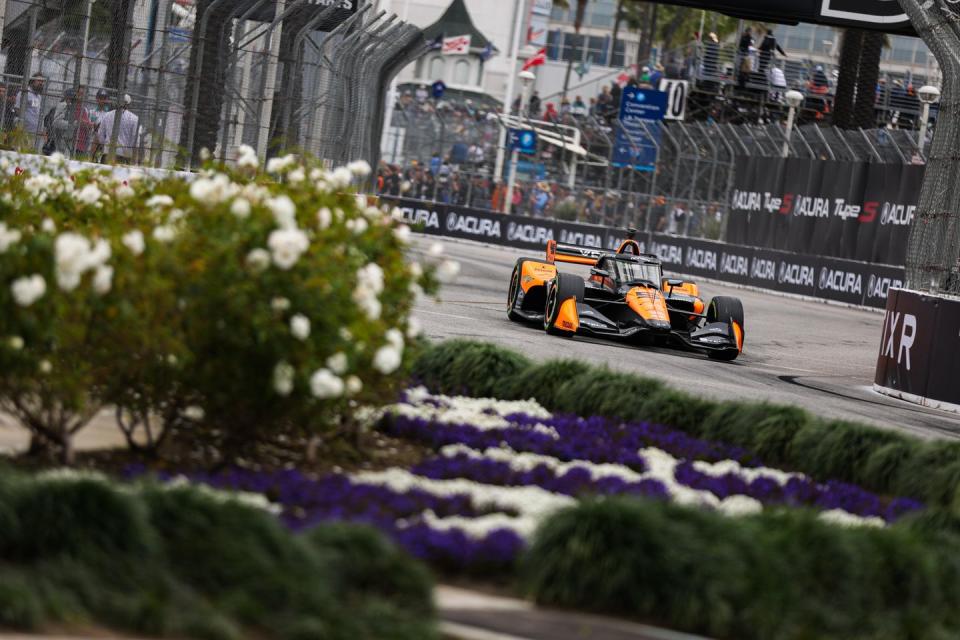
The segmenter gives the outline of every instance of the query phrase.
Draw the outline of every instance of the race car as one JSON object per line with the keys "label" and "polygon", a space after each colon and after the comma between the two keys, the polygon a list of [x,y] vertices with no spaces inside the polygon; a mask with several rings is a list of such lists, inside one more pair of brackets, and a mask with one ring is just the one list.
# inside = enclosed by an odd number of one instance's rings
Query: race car
{"label": "race car", "polygon": [[[582,335],[629,339],[650,344],[670,344],[701,352],[714,359],[732,361],[742,353],[744,342],[744,313],[741,300],[731,297],[715,297],[706,305],[696,283],[685,280],[664,278],[661,261],[654,255],[642,253],[631,232],[616,252],[549,241],[545,260],[520,258],[514,267],[509,288],[507,310],[509,319],[517,322],[540,323],[549,334],[567,337]],[[557,271],[557,262],[591,266],[589,278]]]}

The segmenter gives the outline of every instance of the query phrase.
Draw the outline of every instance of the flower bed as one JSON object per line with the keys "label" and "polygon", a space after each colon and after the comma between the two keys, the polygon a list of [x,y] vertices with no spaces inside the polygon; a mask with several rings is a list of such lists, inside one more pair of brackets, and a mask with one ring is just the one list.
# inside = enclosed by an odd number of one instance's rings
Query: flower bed
{"label": "flower bed", "polygon": [[551,414],[535,402],[514,402],[433,395],[421,388],[407,392],[402,402],[384,409],[379,427],[389,435],[431,446],[436,455],[408,469],[336,474],[314,480],[294,470],[267,474],[236,470],[220,474],[197,474],[191,479],[218,487],[260,493],[283,507],[283,522],[297,530],[330,520],[370,523],[391,535],[414,554],[444,568],[474,572],[508,570],[544,520],[587,496],[637,496],[709,510],[732,517],[799,508],[816,512],[821,520],[839,525],[881,527],[923,507],[916,499],[883,497],[847,483],[812,478],[767,467],[741,449],[694,438],[661,425]]}

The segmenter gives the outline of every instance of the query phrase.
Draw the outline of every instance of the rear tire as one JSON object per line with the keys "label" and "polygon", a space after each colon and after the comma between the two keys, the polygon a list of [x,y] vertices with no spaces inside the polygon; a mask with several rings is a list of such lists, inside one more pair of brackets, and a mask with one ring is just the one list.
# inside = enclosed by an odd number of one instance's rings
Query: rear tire
{"label": "rear tire", "polygon": [[525,320],[515,309],[517,297],[521,289],[521,282],[523,263],[537,260],[523,257],[518,259],[513,270],[508,291],[507,310],[507,315],[510,320],[516,322],[524,322]]}
{"label": "rear tire", "polygon": [[[744,312],[742,302],[737,298],[720,296],[712,299],[707,314],[707,323],[719,322],[731,325],[735,322],[740,326],[742,338],[745,342]],[[715,360],[724,361],[734,361],[740,354],[739,348],[716,352],[708,352],[708,357]]]}
{"label": "rear tire", "polygon": [[558,273],[556,279],[550,282],[547,287],[546,302],[544,320],[544,328],[548,334],[566,337],[572,337],[576,331],[568,331],[556,328],[554,325],[558,318],[563,302],[574,297],[578,303],[583,301],[585,297],[585,286],[582,278],[568,274]]}

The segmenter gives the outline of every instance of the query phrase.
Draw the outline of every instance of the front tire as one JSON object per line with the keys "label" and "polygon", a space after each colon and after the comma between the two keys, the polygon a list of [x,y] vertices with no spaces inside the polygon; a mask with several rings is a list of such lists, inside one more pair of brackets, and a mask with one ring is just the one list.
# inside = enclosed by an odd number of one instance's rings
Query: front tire
{"label": "front tire", "polygon": [[585,287],[583,279],[569,274],[558,273],[556,278],[548,284],[544,320],[545,331],[549,334],[564,337],[573,337],[576,332],[559,329],[555,326],[563,303],[573,297],[578,303],[583,301],[585,296]]}
{"label": "front tire", "polygon": [[[707,314],[707,323],[725,323],[731,326],[732,331],[734,322],[739,326],[741,346],[745,340],[744,312],[742,303],[738,298],[718,296],[711,301]],[[708,356],[712,359],[722,361],[734,361],[740,354],[740,348],[714,352],[708,352]]]}
{"label": "front tire", "polygon": [[518,259],[513,270],[508,291],[507,310],[507,315],[510,320],[516,322],[522,322],[526,319],[516,311],[516,304],[521,288],[521,281],[523,266],[524,262],[534,261],[534,259],[524,257]]}

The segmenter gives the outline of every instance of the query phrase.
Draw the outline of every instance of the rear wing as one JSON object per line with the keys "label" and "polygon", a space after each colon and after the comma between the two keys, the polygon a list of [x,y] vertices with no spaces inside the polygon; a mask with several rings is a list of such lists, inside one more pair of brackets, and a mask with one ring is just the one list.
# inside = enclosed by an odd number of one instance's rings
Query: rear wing
{"label": "rear wing", "polygon": [[616,252],[570,244],[560,243],[553,240],[548,241],[546,249],[546,261],[550,263],[561,262],[593,266],[605,255],[613,255],[624,254],[642,256],[639,245],[632,237],[628,237],[621,244]]}

